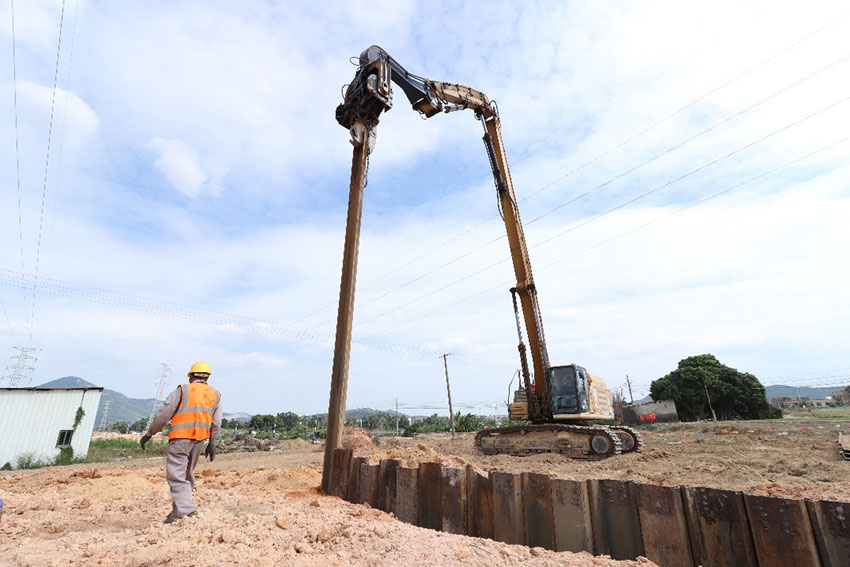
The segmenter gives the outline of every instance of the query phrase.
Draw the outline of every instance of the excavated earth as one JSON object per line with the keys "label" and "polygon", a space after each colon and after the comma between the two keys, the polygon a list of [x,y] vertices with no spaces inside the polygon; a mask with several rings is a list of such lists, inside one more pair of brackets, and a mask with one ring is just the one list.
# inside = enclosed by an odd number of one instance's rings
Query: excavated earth
{"label": "excavated earth", "polygon": [[[619,561],[582,554],[562,553],[437,532],[397,522],[392,515],[321,494],[318,488],[321,478],[322,448],[300,440],[281,442],[262,450],[218,455],[214,464],[203,460],[197,468],[196,498],[200,515],[167,526],[161,523],[171,506],[161,457],[108,463],[0,473],[0,495],[6,507],[0,523],[0,566],[69,566],[73,565],[138,566],[288,565],[301,566],[349,565],[510,566],[653,566],[649,560]],[[614,478],[669,485],[681,484],[733,489],[779,496],[850,501],[850,462],[842,461],[837,450],[837,431],[850,429],[850,422],[813,422],[805,423],[678,425],[643,431],[647,443],[644,452],[593,463],[570,461],[549,454],[529,457],[481,456],[475,451],[472,435],[424,435],[412,439],[390,438],[375,440],[363,432],[351,431],[345,438],[356,454],[382,458],[400,458],[408,467],[422,461],[437,461],[453,467],[471,464],[483,471],[540,472],[563,478]]]}

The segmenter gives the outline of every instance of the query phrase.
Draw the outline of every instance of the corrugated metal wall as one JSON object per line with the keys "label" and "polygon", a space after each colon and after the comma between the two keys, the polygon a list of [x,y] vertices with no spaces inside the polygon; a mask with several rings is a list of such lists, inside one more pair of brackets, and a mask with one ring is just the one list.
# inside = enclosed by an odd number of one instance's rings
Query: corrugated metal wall
{"label": "corrugated metal wall", "polygon": [[77,410],[81,405],[86,413],[73,435],[71,445],[77,458],[86,456],[94,427],[95,417],[102,390],[48,389],[0,389],[0,466],[9,461],[14,468],[19,457],[28,454],[35,460],[52,461],[61,451],[56,445],[60,430],[72,430]]}

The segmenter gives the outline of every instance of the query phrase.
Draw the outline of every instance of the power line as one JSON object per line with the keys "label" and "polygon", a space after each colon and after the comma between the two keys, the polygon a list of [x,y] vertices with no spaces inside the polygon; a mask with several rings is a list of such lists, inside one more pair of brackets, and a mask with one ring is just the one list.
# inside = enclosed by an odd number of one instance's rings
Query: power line
{"label": "power line", "polygon": [[[48,254],[48,261],[52,258],[53,245],[54,241],[55,223],[56,214],[61,175],[63,163],[65,126],[68,112],[68,102],[70,97],[71,79],[71,73],[73,66],[73,60],[76,34],[79,0],[75,4],[72,37],[67,70],[63,115],[61,129],[59,149],[59,153],[56,176],[52,198],[52,213],[51,213]],[[47,273],[50,273],[49,264],[48,266]]]}
{"label": "power line", "polygon": [[[641,129],[602,153],[587,161],[560,177],[548,183],[537,190],[519,200],[523,202],[574,174],[637,138],[690,108],[712,95],[777,58],[827,29],[850,14],[850,11],[846,11],[770,56],[728,80],[704,93],[697,98],[661,119]],[[364,287],[368,287],[396,272],[419,261],[426,256],[452,242],[464,235],[498,217],[498,215],[493,215],[475,224],[402,265],[367,283]],[[310,312],[295,321],[299,322],[337,303],[331,302]],[[368,302],[364,306],[389,294],[392,290]],[[473,250],[473,252],[502,238],[501,237]],[[437,270],[433,270],[421,276],[417,280],[431,273]]]}
{"label": "power line", "polygon": [[[16,56],[15,13],[14,0],[10,0],[11,6],[12,55],[13,67],[13,97],[15,140],[16,170],[17,190],[17,197],[19,228],[20,258],[21,260],[21,273],[25,273],[24,258],[24,247],[22,221],[22,208],[21,185],[19,136],[17,93]],[[26,291],[22,288],[22,292],[25,323],[28,323],[27,304],[27,300]]]}
{"label": "power line", "polygon": [[36,295],[38,287],[39,265],[45,204],[47,191],[50,151],[54,118],[55,102],[59,71],[63,28],[64,24],[65,0],[63,0],[61,6],[59,29],[51,106],[47,140],[44,177],[36,253],[34,277],[34,284],[32,288],[32,296],[30,328],[30,344],[32,340],[33,329],[35,322],[35,313]]}
{"label": "power line", "polygon": [[[535,248],[561,237],[579,228],[606,216],[676,183],[700,171],[718,163],[752,147],[772,137],[804,122],[850,99],[850,95],[838,100],[804,117],[794,121],[760,138],[696,168],[676,178],[602,212],[582,222],[541,241],[530,247]],[[403,308],[415,303],[505,263],[509,262],[511,258],[504,258],[468,274],[440,287],[420,295],[413,299],[384,311],[360,324],[365,325]],[[814,154],[807,154],[807,157]]]}
{"label": "power line", "polygon": [[[523,224],[527,226],[542,219],[559,210],[599,190],[674,151],[681,148],[696,139],[737,118],[811,79],[823,72],[850,59],[850,52],[800,78],[743,109],[734,113],[625,171],[551,209]],[[455,263],[494,243],[504,239],[505,235],[501,235],[434,268],[359,305],[361,308],[373,303]],[[742,148],[721,157],[659,187],[655,191],[662,189],[715,164],[768,138],[784,130],[779,130]],[[436,293],[508,261],[502,260],[441,287],[399,307],[403,307]],[[650,194],[650,192],[580,223],[538,244],[539,245],[559,237]],[[379,314],[362,324],[366,324],[395,311],[398,307]],[[785,128],[795,126],[795,122]],[[318,323],[324,324],[327,320]]]}
{"label": "power line", "polygon": [[[791,161],[783,164],[759,175],[715,193],[696,202],[685,205],[674,211],[603,241],[583,249],[544,266],[540,269],[546,269],[582,254],[619,239],[674,215],[718,197],[798,162],[845,142],[850,138],[844,138],[829,145]],[[441,307],[372,334],[368,336],[374,336],[384,334],[416,321],[429,317],[450,308],[495,290],[504,288],[511,283],[505,282],[482,290]]]}

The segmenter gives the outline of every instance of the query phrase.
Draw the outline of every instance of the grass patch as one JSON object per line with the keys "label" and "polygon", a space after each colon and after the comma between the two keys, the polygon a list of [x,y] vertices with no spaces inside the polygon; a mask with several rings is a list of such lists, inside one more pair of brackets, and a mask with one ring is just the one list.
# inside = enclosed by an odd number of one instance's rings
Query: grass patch
{"label": "grass patch", "polygon": [[147,444],[145,451],[142,451],[137,441],[121,438],[115,438],[113,439],[100,439],[92,440],[90,444],[88,454],[84,462],[101,462],[114,460],[122,458],[136,458],[140,457],[164,455],[168,446],[167,442],[156,442],[152,441]]}

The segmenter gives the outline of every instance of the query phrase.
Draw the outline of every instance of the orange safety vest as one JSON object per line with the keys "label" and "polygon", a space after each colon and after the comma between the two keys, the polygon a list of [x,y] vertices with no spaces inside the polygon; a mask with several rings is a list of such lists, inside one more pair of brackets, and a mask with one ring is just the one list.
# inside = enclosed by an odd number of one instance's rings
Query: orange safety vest
{"label": "orange safety vest", "polygon": [[180,405],[171,420],[171,428],[169,434],[169,439],[184,439],[205,440],[209,438],[214,414],[214,409],[220,399],[220,393],[210,386],[202,382],[194,382],[187,384],[181,385],[181,400]]}

